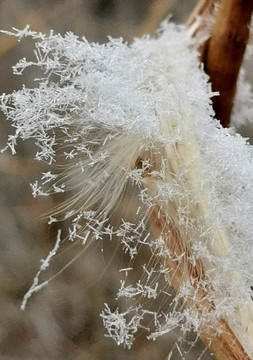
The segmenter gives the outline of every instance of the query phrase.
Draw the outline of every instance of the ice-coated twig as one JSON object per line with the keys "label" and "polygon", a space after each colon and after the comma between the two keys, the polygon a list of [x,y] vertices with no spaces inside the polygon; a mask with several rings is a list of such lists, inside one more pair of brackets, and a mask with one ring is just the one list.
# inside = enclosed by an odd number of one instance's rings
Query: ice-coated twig
{"label": "ice-coated twig", "polygon": [[21,306],[21,310],[25,310],[27,302],[32,295],[40,290],[48,284],[48,281],[45,281],[39,284],[39,279],[41,272],[46,270],[48,267],[51,259],[56,255],[57,251],[59,248],[61,240],[61,230],[58,230],[56,241],[54,246],[47,256],[45,260],[41,260],[41,265],[39,270],[34,278],[32,286],[30,288],[24,296]]}

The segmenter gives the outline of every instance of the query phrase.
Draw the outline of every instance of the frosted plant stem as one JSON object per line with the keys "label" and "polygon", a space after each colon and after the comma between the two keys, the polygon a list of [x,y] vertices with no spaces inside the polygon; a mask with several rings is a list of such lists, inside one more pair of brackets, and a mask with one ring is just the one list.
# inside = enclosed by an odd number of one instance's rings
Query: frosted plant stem
{"label": "frosted plant stem", "polygon": [[[189,246],[183,242],[177,229],[168,224],[167,219],[160,208],[157,206],[151,209],[149,217],[152,232],[155,238],[162,236],[165,241],[169,251],[174,257],[166,257],[165,262],[165,266],[170,270],[170,282],[177,293],[182,283],[188,280],[196,290],[194,295],[194,299],[184,301],[184,306],[198,311],[199,318],[204,311],[212,312],[214,309],[214,304],[206,298],[207,292],[211,290],[204,286],[200,281],[205,279],[204,267],[200,260],[196,260],[196,266],[189,261],[191,250]],[[224,319],[219,319],[218,324],[223,331],[218,335],[216,329],[210,326],[200,328],[200,337],[204,345],[208,347],[210,351],[214,354],[216,360],[245,360],[250,359],[245,352],[242,346]],[[145,183],[148,187],[148,180],[145,180]],[[183,257],[179,256],[184,253]]]}
{"label": "frosted plant stem", "polygon": [[206,72],[210,77],[213,91],[219,91],[220,96],[213,98],[213,106],[216,116],[224,127],[229,126],[234,97],[235,96],[237,80],[249,36],[249,28],[253,7],[253,0],[223,0],[216,20],[213,29],[211,36],[204,47],[200,60],[204,62],[204,67]]}
{"label": "frosted plant stem", "polygon": [[[210,28],[215,11],[215,4],[220,2],[213,0],[201,0],[189,18],[187,24],[189,31],[191,37],[199,37],[200,40],[195,41],[200,53],[200,60],[204,62],[205,70],[210,77],[213,89],[220,92],[220,96],[213,99],[213,106],[217,117],[221,122],[223,126],[229,126],[238,75],[249,36],[249,28],[253,7],[253,0],[223,0],[211,33]],[[222,319],[219,321],[224,331],[218,336],[216,332],[210,328],[204,329],[200,332],[200,337],[202,341],[210,350],[214,355],[216,359],[250,359],[245,353],[242,346],[229,326],[226,320]],[[168,268],[172,269],[170,274],[172,285],[177,292],[181,284],[188,277],[193,282],[193,286],[197,289],[195,303],[189,304],[184,303],[184,306],[197,307],[200,299],[204,299],[208,290],[198,286],[198,282],[204,274],[202,265],[198,264],[194,267],[187,260],[187,253],[178,263],[168,258],[165,262]],[[171,232],[165,216],[161,216],[161,209],[155,209],[150,216],[150,221],[153,233],[156,237]],[[184,248],[177,229],[173,229],[174,237],[167,243],[170,250],[176,250],[177,256],[181,254]],[[201,303],[209,312],[214,309],[213,304],[206,300]]]}

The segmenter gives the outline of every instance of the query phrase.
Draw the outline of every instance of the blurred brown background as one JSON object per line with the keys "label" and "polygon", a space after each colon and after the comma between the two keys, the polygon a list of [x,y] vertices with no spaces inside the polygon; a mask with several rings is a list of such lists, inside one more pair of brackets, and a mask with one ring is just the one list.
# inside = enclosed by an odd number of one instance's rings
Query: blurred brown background
{"label": "blurred brown background", "polygon": [[[175,347],[176,332],[163,337],[155,342],[147,341],[144,333],[140,333],[132,349],[128,350],[117,346],[112,339],[106,338],[100,314],[104,307],[104,302],[115,305],[114,297],[119,286],[118,264],[128,264],[115,244],[105,245],[104,254],[100,251],[101,244],[94,244],[73,264],[46,288],[32,298],[25,313],[19,310],[20,303],[38,268],[40,259],[45,257],[54,243],[57,230],[56,226],[49,226],[39,217],[54,205],[54,199],[42,198],[32,199],[30,185],[39,175],[45,165],[33,161],[33,145],[28,142],[18,144],[18,155],[12,156],[6,152],[0,156],[0,322],[0,360],[31,360],[78,359],[91,360],[140,360],[167,359],[172,348],[174,353],[170,359],[176,360],[181,358]],[[0,0],[0,29],[9,30],[13,27],[21,29],[28,23],[32,29],[47,33],[51,29],[62,34],[68,30],[85,37],[90,41],[101,42],[107,41],[107,34],[116,37],[122,36],[126,41],[131,41],[133,37],[153,32],[161,20],[170,12],[174,21],[184,23],[197,1],[183,0],[90,0]],[[28,87],[33,85],[31,72],[24,77],[13,76],[11,67],[22,57],[32,57],[32,42],[25,40],[19,43],[14,39],[5,35],[0,35],[0,57],[1,73],[0,92],[8,93],[20,88],[24,82]],[[55,273],[76,255],[82,248],[78,245],[65,245],[47,273],[46,278]],[[11,132],[11,126],[1,115],[0,147],[5,147],[7,134]],[[184,359],[197,359],[203,348],[198,344]],[[202,359],[211,358],[206,352]]]}

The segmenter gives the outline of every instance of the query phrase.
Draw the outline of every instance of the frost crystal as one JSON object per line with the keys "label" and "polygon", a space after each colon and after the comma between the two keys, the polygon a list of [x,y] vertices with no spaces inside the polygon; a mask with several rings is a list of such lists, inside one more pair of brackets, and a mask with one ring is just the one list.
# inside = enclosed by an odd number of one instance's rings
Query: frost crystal
{"label": "frost crystal", "polygon": [[142,320],[142,316],[137,314],[136,309],[134,309],[134,315],[128,319],[127,318],[132,312],[132,308],[123,313],[119,313],[118,308],[115,312],[111,312],[111,311],[107,304],[105,304],[106,308],[102,313],[101,316],[103,319],[104,324],[108,331],[108,335],[116,341],[118,345],[123,344],[129,348],[130,348],[132,344],[134,339],[134,335],[137,331],[140,326],[140,321]]}
{"label": "frost crystal", "polygon": [[[49,171],[42,174],[42,178],[31,185],[34,196],[65,192],[66,202],[50,216],[49,223],[65,219],[69,224],[69,240],[86,242],[117,239],[125,253],[130,256],[129,265],[119,269],[122,279],[118,297],[120,301],[129,300],[132,304],[129,310],[112,312],[107,304],[102,316],[108,334],[118,343],[130,347],[139,328],[143,326],[152,340],[177,328],[184,334],[190,331],[200,334],[202,327],[210,326],[218,330],[218,319],[226,319],[249,354],[253,355],[252,332],[241,312],[242,307],[252,316],[253,310],[250,289],[253,283],[253,222],[253,148],[239,135],[221,127],[214,115],[211,105],[212,92],[207,77],[199,67],[196,53],[188,48],[186,29],[165,23],[157,38],[137,39],[129,46],[120,39],[111,39],[106,45],[91,44],[71,33],[61,36],[51,32],[49,36],[26,29],[10,33],[20,39],[26,35],[36,40],[35,61],[21,60],[14,68],[15,74],[22,74],[25,69],[34,66],[41,70],[41,75],[34,89],[25,88],[0,98],[2,110],[15,129],[15,134],[9,136],[7,147],[14,154],[17,141],[32,138],[37,146],[36,158],[65,168],[60,176]],[[136,256],[144,248],[150,257],[141,263],[142,277],[133,285],[127,281],[128,271],[134,273]],[[23,307],[31,293],[39,289],[38,276],[60,245],[58,236],[56,247],[43,264],[24,300]],[[245,87],[249,105],[252,101],[249,89]],[[125,216],[118,216],[119,208],[124,208]],[[166,311],[159,306],[161,302],[166,305]]]}

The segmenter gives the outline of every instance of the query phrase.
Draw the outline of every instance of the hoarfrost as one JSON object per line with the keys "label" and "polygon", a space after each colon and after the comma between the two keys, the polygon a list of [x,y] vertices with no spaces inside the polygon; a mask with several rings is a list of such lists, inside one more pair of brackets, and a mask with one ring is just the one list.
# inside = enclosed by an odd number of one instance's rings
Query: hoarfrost
{"label": "hoarfrost", "polygon": [[[117,308],[113,313],[107,304],[105,304],[105,309],[102,313],[101,316],[103,320],[105,327],[107,328],[108,334],[111,337],[116,341],[118,345],[122,344],[129,348],[131,347],[134,339],[134,335],[138,330],[140,326],[140,322],[142,318],[142,315],[137,313],[136,309],[132,310],[131,308],[121,314]],[[133,312],[132,316],[128,315]]]}
{"label": "hoarfrost", "polygon": [[[126,311],[111,311],[108,304],[101,316],[109,335],[119,344],[131,347],[139,327],[144,327],[152,340],[177,328],[184,334],[193,330],[198,334],[203,326],[217,327],[217,320],[224,317],[230,323],[240,340],[249,354],[253,354],[253,345],[242,330],[247,325],[236,320],[241,306],[246,306],[249,313],[253,313],[250,290],[253,283],[253,263],[252,259],[253,239],[253,149],[247,141],[231,130],[223,129],[214,116],[211,101],[213,94],[207,77],[198,64],[197,54],[188,48],[186,29],[165,22],[156,39],[145,37],[127,45],[120,39],[111,39],[106,45],[91,44],[69,32],[64,36],[51,33],[47,35],[31,31],[28,27],[8,33],[20,39],[29,35],[36,41],[35,61],[21,60],[14,68],[15,73],[20,75],[32,65],[43,71],[35,89],[24,88],[9,95],[3,94],[0,99],[0,108],[15,129],[14,135],[9,135],[7,147],[14,155],[17,140],[34,139],[37,150],[35,158],[55,165],[65,163],[65,169],[60,176],[47,172],[31,186],[34,196],[65,192],[67,201],[56,210],[57,217],[50,215],[49,224],[58,220],[69,220],[69,240],[86,242],[117,239],[125,253],[130,255],[129,267],[121,269],[122,277],[134,268],[139,250],[144,247],[149,249],[149,261],[142,263],[143,275],[135,285],[127,285],[124,277],[118,294],[119,298],[131,298],[133,305]],[[123,200],[131,195],[136,200],[129,205],[135,214],[135,221],[122,218],[119,224],[113,221]],[[25,296],[22,309],[33,292],[39,290],[38,277],[60,245],[60,235],[55,247],[38,273],[31,288]],[[159,306],[155,312],[148,300],[161,301],[167,305],[167,312],[162,311]],[[175,285],[178,270],[183,276],[175,294],[171,287]],[[245,88],[248,104],[252,102],[250,91]],[[150,224],[161,224],[157,234]],[[201,308],[202,304],[212,304],[212,310]]]}

